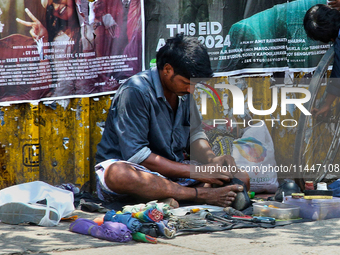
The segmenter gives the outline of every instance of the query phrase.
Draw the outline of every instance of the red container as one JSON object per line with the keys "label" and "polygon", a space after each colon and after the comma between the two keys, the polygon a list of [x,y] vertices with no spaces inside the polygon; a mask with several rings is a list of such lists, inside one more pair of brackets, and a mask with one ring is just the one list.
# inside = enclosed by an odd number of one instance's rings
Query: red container
{"label": "red container", "polygon": [[313,181],[306,181],[305,184],[305,190],[314,190],[314,185]]}

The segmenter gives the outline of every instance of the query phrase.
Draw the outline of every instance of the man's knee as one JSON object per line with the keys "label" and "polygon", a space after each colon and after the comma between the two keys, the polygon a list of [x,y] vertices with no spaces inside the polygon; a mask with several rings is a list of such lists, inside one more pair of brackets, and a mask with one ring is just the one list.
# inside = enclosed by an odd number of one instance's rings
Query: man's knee
{"label": "man's knee", "polygon": [[126,185],[126,182],[130,180],[131,182],[131,174],[129,174],[129,172],[134,171],[133,167],[128,164],[124,162],[116,162],[112,164],[105,170],[105,172],[104,179],[107,186],[111,189],[116,192],[114,189],[119,189],[121,185],[122,186]]}

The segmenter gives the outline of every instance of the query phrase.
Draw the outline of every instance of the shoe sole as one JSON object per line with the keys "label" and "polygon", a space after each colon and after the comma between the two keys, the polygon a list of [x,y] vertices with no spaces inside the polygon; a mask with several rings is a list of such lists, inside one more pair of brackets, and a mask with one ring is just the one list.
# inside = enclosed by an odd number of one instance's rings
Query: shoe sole
{"label": "shoe sole", "polygon": [[[22,223],[30,223],[39,224],[46,213],[47,207],[40,205],[27,204],[18,202],[8,203],[0,206],[0,219],[2,223],[12,224],[16,225]],[[52,207],[50,210],[50,219],[57,221],[58,219],[58,214]]]}

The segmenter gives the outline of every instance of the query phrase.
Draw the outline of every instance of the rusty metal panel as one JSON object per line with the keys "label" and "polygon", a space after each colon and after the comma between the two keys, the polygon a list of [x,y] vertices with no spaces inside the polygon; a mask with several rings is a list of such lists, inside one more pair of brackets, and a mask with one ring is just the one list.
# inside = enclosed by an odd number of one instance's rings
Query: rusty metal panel
{"label": "rusty metal panel", "polygon": [[94,170],[95,162],[96,145],[100,142],[104,130],[106,118],[111,104],[111,100],[113,95],[107,95],[105,96],[95,97],[90,99],[90,135],[91,139],[90,148],[90,176],[91,186],[93,190],[95,187],[95,181],[96,179]]}
{"label": "rusty metal panel", "polygon": [[93,98],[77,98],[45,103],[41,102],[35,105],[26,103],[0,107],[0,189],[13,185],[37,180],[41,180],[54,185],[65,183],[73,183],[80,187],[94,177],[93,169],[95,162],[96,145],[100,141],[111,100],[110,95]]}
{"label": "rusty metal panel", "polygon": [[71,182],[81,187],[85,182],[89,180],[89,146],[90,141],[89,130],[89,98],[82,98],[80,99],[62,100],[52,104],[40,104],[40,120],[39,127],[41,160],[40,163],[40,180],[45,181],[53,185]]}
{"label": "rusty metal panel", "polygon": [[26,104],[19,104],[0,108],[1,124],[0,140],[1,146],[1,154],[0,158],[1,162],[0,177],[0,188],[2,188],[19,183],[33,181],[39,179],[39,160],[40,156],[39,135],[39,129],[36,123],[38,117],[37,113],[38,109],[38,105]]}
{"label": "rusty metal panel", "polygon": [[86,182],[90,180],[90,146],[91,141],[90,130],[90,98],[81,98],[83,99],[78,99],[77,108],[72,110],[76,113],[75,120],[75,132],[73,141],[75,146],[74,149],[74,174],[75,178],[73,183],[79,186],[81,186]]}

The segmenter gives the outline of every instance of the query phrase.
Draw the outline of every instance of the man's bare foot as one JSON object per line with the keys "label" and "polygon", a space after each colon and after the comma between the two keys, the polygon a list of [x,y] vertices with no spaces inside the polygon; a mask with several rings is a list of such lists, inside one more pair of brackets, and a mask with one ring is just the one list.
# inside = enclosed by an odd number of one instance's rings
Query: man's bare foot
{"label": "man's bare foot", "polygon": [[179,203],[173,198],[168,198],[166,199],[158,200],[158,202],[161,202],[167,204],[171,207],[173,208],[177,208],[179,207]]}
{"label": "man's bare foot", "polygon": [[197,198],[198,202],[203,202],[211,205],[215,205],[225,207],[230,206],[235,199],[237,193],[243,191],[243,186],[239,185],[229,185],[231,186],[227,186],[219,188],[197,188],[198,194]]}

